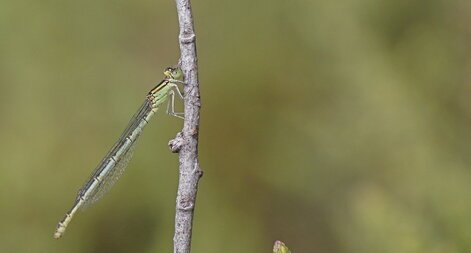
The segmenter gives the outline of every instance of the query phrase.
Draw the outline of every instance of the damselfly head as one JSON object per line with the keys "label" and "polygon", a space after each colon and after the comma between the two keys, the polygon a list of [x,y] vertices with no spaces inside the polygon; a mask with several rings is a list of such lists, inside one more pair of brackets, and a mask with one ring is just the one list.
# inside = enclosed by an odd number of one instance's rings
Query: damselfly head
{"label": "damselfly head", "polygon": [[165,69],[164,74],[167,78],[171,79],[178,80],[182,81],[183,79],[183,74],[182,70],[178,67],[169,67]]}

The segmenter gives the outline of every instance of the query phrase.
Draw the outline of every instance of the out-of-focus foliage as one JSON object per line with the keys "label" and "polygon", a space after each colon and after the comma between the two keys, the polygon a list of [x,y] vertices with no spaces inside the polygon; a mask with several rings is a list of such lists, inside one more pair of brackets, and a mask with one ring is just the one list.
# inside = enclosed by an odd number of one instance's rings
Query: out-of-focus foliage
{"label": "out-of-focus foliage", "polygon": [[[471,88],[471,2],[464,0],[333,1],[323,0],[265,0],[213,1],[193,1],[197,36],[202,102],[200,138],[201,165],[205,173],[201,181],[195,217],[192,252],[266,252],[275,238],[283,240],[296,252],[377,253],[399,252],[404,253],[427,252],[439,253],[470,252],[471,246]],[[149,89],[162,78],[162,68],[179,60],[177,19],[173,1],[135,1],[107,0],[59,1],[0,1],[0,252],[171,252],[178,158],[169,152],[166,144],[181,128],[182,121],[160,113],[145,129],[129,167],[123,177],[99,203],[75,217],[64,237],[58,241],[51,239],[55,225],[72,204],[78,189],[119,135]]]}
{"label": "out-of-focus foliage", "polygon": [[283,242],[279,241],[275,241],[274,247],[273,249],[273,253],[291,253],[291,252],[286,246]]}

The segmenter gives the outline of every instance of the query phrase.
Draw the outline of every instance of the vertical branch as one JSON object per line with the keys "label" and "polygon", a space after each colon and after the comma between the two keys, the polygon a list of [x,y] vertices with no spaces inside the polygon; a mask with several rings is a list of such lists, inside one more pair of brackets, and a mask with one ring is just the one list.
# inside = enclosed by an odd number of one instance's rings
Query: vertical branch
{"label": "vertical branch", "polygon": [[185,76],[185,83],[184,92],[185,96],[184,105],[185,117],[183,131],[176,136],[169,144],[173,152],[179,152],[179,182],[176,203],[175,232],[174,237],[174,253],[189,253],[191,246],[192,224],[199,178],[203,175],[199,167],[198,156],[198,141],[199,119],[200,101],[197,66],[196,42],[190,0],[176,0],[180,31],[179,38],[179,42],[181,54],[179,64]]}

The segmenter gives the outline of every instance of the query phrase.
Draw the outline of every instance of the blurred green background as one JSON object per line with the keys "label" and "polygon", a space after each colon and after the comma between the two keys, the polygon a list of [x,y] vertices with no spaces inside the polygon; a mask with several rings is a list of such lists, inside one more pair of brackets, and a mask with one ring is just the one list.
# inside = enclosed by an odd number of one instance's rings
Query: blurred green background
{"label": "blurred green background", "polygon": [[[471,2],[466,0],[400,0],[396,1],[350,0],[260,0],[220,1],[192,1],[196,26],[202,103],[200,137],[200,158],[204,176],[200,182],[192,246],[193,252],[271,252],[273,241],[282,240],[295,252],[344,253],[471,252],[471,99]],[[55,226],[74,201],[77,191],[120,134],[150,88],[161,79],[164,67],[176,63],[179,57],[177,20],[174,1],[146,0],[20,1],[0,1],[0,252],[171,252],[178,164],[176,155],[169,152],[166,144],[181,128],[183,121],[160,113],[145,130],[125,175],[100,202],[75,217],[63,239],[56,241],[52,237]]]}

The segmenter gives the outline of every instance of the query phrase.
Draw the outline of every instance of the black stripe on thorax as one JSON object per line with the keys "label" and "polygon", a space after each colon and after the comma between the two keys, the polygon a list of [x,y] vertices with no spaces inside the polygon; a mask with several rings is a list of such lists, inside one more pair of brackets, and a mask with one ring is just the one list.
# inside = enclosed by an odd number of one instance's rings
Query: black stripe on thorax
{"label": "black stripe on thorax", "polygon": [[163,80],[152,89],[150,90],[149,95],[152,95],[156,93],[166,86],[170,82],[166,79]]}

